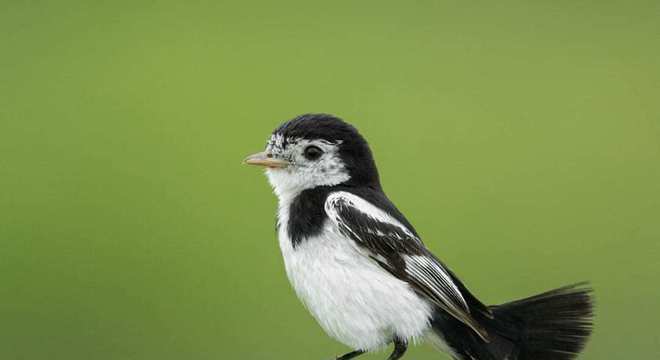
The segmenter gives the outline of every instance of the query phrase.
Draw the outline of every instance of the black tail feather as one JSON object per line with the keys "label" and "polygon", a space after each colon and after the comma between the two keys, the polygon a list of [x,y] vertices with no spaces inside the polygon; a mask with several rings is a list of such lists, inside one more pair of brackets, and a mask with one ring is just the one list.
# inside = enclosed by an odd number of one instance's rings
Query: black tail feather
{"label": "black tail feather", "polygon": [[474,334],[471,329],[441,311],[437,313],[432,322],[433,328],[451,348],[456,358],[471,360],[573,360],[585,345],[592,331],[593,308],[592,290],[585,282],[560,288],[524,299],[489,307],[493,314],[493,318],[479,316],[479,320],[489,332],[490,342],[486,343]]}
{"label": "black tail feather", "polygon": [[517,359],[522,360],[564,360],[573,359],[584,347],[592,331],[593,309],[592,289],[585,283],[581,283],[560,288],[528,298],[490,307],[500,328],[504,327],[502,334],[505,336],[512,331],[518,330],[518,335],[514,342],[518,346],[519,353]]}

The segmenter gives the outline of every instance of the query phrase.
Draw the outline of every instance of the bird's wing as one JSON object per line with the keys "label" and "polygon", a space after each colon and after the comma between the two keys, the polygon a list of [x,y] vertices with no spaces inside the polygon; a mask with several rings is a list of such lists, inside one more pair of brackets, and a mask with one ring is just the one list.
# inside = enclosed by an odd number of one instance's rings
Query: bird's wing
{"label": "bird's wing", "polygon": [[370,257],[385,269],[398,278],[406,282],[442,309],[470,327],[483,339],[488,342],[486,331],[471,316],[469,306],[450,273],[435,256],[428,251],[418,237],[410,229],[381,209],[357,195],[344,191],[330,193],[325,203],[325,211],[340,233],[353,240],[361,252]]}

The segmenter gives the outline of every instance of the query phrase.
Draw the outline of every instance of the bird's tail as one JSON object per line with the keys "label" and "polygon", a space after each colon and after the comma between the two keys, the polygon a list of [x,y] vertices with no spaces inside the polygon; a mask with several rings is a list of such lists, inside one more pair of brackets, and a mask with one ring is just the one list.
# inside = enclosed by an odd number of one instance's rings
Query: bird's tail
{"label": "bird's tail", "polygon": [[513,332],[513,341],[517,348],[519,360],[564,360],[573,359],[583,348],[592,330],[593,306],[591,294],[592,290],[584,284],[578,284],[560,288],[527,298],[491,307],[497,325],[494,330],[505,337]]}
{"label": "bird's tail", "polygon": [[587,284],[581,283],[560,288],[527,298],[499,305],[489,307],[492,313],[492,319],[484,318],[482,322],[490,335],[490,341],[487,343],[472,334],[463,334],[462,340],[456,337],[457,333],[453,331],[447,331],[447,318],[435,318],[433,325],[437,333],[442,336],[453,351],[456,358],[482,360],[565,360],[574,359],[583,348],[592,330],[593,307],[592,290]]}

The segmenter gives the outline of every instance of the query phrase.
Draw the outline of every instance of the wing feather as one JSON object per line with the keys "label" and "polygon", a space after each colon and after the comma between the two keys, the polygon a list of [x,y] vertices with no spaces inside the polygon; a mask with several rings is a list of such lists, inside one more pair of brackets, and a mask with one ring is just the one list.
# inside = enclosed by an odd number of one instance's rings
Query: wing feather
{"label": "wing feather", "polygon": [[450,273],[434,255],[429,252],[414,232],[399,221],[361,197],[346,191],[339,191],[330,194],[325,203],[326,214],[342,234],[352,239],[360,249],[399,279],[407,282],[439,307],[470,327],[483,339],[488,341],[486,332],[471,315],[469,306]]}

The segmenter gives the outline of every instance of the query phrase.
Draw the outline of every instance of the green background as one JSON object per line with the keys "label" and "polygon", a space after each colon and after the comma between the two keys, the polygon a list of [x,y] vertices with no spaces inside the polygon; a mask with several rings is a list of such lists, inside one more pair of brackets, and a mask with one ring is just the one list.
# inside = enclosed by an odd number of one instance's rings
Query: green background
{"label": "green background", "polygon": [[[371,142],[387,193],[419,230],[426,242],[487,304],[508,301],[576,281],[591,280],[597,293],[597,327],[582,359],[660,359],[660,308],[660,3],[656,1],[522,1],[475,2],[443,1],[275,1],[271,2],[231,1],[2,1],[0,7],[0,359],[327,359],[348,349],[326,337],[297,300],[286,279],[274,231],[276,201],[259,169],[240,165],[245,155],[262,149],[271,130],[281,122],[304,112],[332,112],[354,123]],[[410,350],[409,359],[449,359],[426,345]],[[363,359],[384,359],[383,352]]]}

